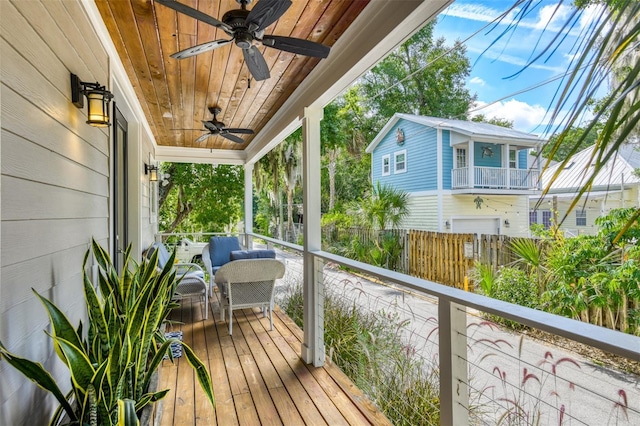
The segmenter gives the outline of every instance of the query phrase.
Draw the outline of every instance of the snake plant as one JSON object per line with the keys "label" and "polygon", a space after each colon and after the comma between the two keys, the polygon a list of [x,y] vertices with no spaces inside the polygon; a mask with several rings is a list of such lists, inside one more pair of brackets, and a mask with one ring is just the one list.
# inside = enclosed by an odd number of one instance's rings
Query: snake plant
{"label": "snake plant", "polygon": [[[136,412],[164,397],[170,390],[149,391],[148,387],[153,374],[158,368],[165,354],[170,354],[170,345],[176,339],[166,339],[160,330],[171,309],[176,306],[171,300],[178,282],[173,267],[175,252],[162,271],[157,271],[157,252],[139,265],[130,256],[130,245],[125,252],[125,266],[119,275],[108,254],[100,245],[92,241],[93,256],[100,271],[96,290],[87,273],[88,249],[83,262],[84,291],[89,321],[87,330],[84,336],[82,322],[75,328],[66,316],[54,303],[34,292],[47,310],[52,326],[51,336],[57,355],[68,368],[71,381],[71,391],[65,395],[52,376],[42,365],[11,353],[0,343],[0,357],[42,388],[52,393],[60,404],[50,421],[51,425],[58,424],[64,413],[72,425],[137,424]],[[193,368],[205,394],[213,406],[214,400],[210,376],[202,362],[188,345],[183,343],[183,352],[187,361]]]}

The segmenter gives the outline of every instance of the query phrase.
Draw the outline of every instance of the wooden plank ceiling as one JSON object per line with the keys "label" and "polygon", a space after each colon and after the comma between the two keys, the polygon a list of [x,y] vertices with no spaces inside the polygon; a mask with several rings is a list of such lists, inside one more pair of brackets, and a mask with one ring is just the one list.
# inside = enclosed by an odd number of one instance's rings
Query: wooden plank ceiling
{"label": "wooden plank ceiling", "polygon": [[[96,3],[138,97],[159,146],[166,146],[237,150],[244,149],[317,64],[322,60],[286,52],[257,44],[270,70],[271,78],[261,81],[251,79],[240,48],[232,43],[186,59],[174,59],[169,56],[178,51],[210,41],[231,38],[220,29],[175,11],[152,0],[96,0]],[[264,33],[305,39],[332,46],[371,0],[292,0],[293,4],[279,20],[268,27]],[[230,128],[248,128],[254,131],[254,135],[239,135],[246,143],[238,144],[219,136],[211,136],[196,144],[196,139],[205,133],[202,121],[214,118],[207,108],[217,106],[223,110],[216,118]],[[179,0],[184,4],[220,20],[226,11],[242,7],[236,0]],[[247,5],[250,11],[257,3]]]}

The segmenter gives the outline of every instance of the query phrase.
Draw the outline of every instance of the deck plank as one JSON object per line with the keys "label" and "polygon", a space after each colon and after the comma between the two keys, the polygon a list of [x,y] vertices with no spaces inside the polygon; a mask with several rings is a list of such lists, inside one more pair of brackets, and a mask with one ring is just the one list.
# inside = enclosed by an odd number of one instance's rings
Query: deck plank
{"label": "deck plank", "polygon": [[186,360],[182,358],[175,359],[175,365],[166,360],[161,364],[159,387],[172,389],[161,403],[160,424],[168,426],[199,425],[303,425],[342,425],[391,424],[339,369],[332,364],[316,368],[303,362],[300,357],[302,331],[277,308],[274,313],[274,329],[270,330],[269,320],[257,309],[234,310],[233,336],[229,336],[227,323],[219,317],[218,304],[214,299],[210,304],[209,318],[204,321],[203,302],[196,298],[183,300],[180,307],[172,312],[171,319],[183,323],[170,325],[167,330],[182,329],[184,342],[189,344],[209,369],[214,390],[215,408],[210,405]]}

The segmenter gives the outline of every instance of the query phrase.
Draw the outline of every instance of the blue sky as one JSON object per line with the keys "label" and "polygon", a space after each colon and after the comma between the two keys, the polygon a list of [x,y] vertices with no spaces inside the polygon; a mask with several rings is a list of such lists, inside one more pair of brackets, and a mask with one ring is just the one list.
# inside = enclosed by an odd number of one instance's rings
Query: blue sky
{"label": "blue sky", "polygon": [[514,20],[514,13],[506,17],[500,25],[490,24],[494,19],[509,9],[514,2],[501,0],[458,0],[440,15],[435,33],[437,37],[444,37],[451,46],[456,39],[463,40],[472,37],[464,43],[473,69],[467,81],[467,87],[472,93],[476,93],[479,107],[499,101],[477,111],[488,117],[499,117],[514,121],[514,129],[534,133],[542,133],[549,120],[548,111],[553,109],[554,97],[561,79],[529,91],[519,92],[565,73],[575,55],[576,44],[583,40],[580,31],[592,22],[594,10],[586,10],[577,20],[571,31],[565,31],[562,45],[550,55],[543,57],[532,66],[522,70],[530,57],[562,29],[560,25],[570,12],[569,6],[563,6],[557,11],[555,20],[550,18],[557,7],[557,1],[541,0],[524,17],[515,30],[491,46]]}

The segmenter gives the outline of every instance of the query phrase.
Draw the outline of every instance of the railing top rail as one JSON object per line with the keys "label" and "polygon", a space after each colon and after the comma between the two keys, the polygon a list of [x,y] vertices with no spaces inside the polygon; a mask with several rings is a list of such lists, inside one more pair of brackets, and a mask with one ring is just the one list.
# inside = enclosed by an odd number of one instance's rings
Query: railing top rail
{"label": "railing top rail", "polygon": [[298,251],[303,251],[304,247],[300,245],[292,243],[287,242],[270,237],[265,236],[258,234],[252,233],[248,233],[248,235],[253,236],[251,237],[262,239],[268,242],[269,242],[289,248]]}
{"label": "railing top rail", "polygon": [[339,263],[366,273],[369,273],[419,292],[424,293],[455,303],[509,319],[531,327],[535,328],[604,350],[613,354],[640,361],[640,338],[635,336],[537,310],[517,305],[450,287],[349,259],[323,251],[312,251],[313,255],[329,261]]}

